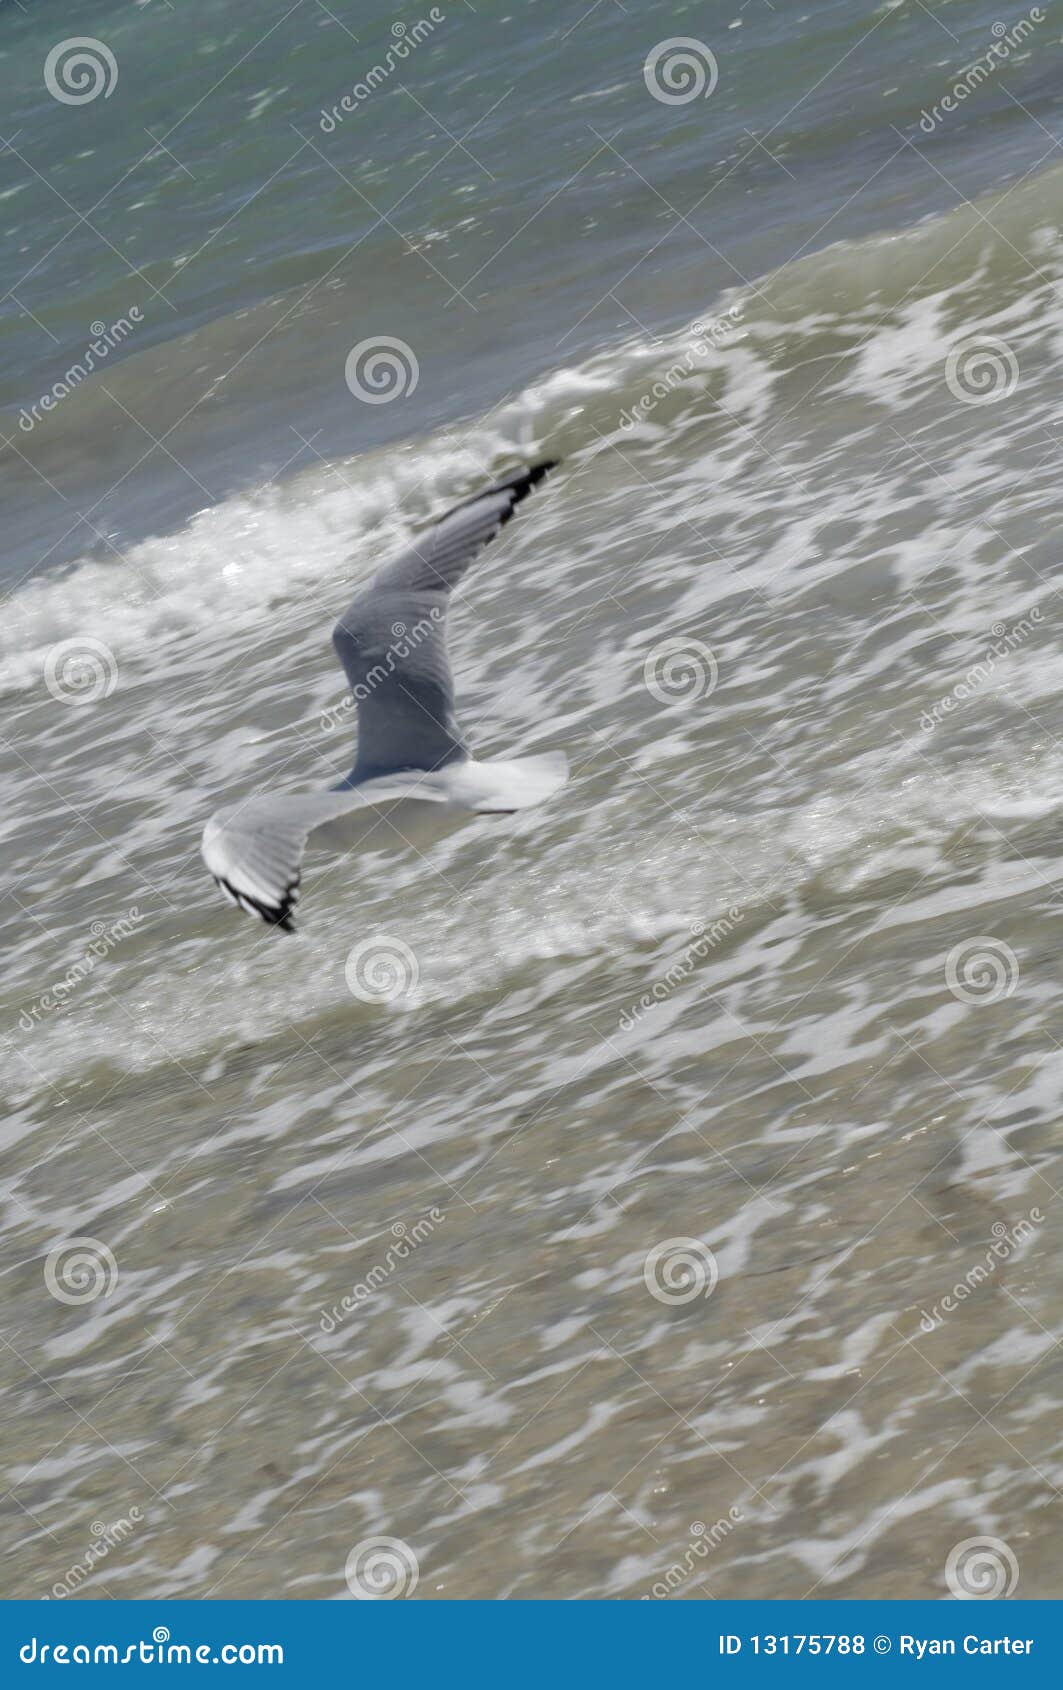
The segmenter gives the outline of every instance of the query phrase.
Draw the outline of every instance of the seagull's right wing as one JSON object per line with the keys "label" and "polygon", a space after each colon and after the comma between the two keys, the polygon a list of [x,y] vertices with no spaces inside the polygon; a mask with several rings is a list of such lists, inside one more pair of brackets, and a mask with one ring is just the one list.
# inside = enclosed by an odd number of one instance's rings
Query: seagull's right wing
{"label": "seagull's right wing", "polygon": [[555,464],[546,460],[494,484],[448,512],[376,575],[368,590],[358,595],[334,627],[333,639],[359,711],[358,755],[351,779],[360,780],[397,771],[436,769],[469,756],[455,717],[452,679],[446,644],[445,618],[450,595],[477,555],[511,517],[516,508]]}

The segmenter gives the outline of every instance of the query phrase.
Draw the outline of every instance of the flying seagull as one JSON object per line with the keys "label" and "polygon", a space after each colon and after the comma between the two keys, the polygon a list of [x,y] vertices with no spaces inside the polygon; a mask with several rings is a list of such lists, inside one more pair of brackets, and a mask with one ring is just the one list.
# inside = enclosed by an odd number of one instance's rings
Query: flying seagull
{"label": "flying seagull", "polygon": [[381,570],[340,617],[332,639],[358,708],[358,753],[350,774],[331,788],[310,793],[259,797],[214,814],[205,826],[201,848],[207,866],[227,900],[271,925],[290,933],[307,840],[342,848],[378,830],[384,817],[404,835],[408,818],[425,804],[443,807],[438,820],[476,813],[506,814],[545,802],[568,778],[567,757],[556,752],[510,760],[474,761],[455,718],[452,677],[446,643],[446,615],[450,594],[479,553],[556,463],[545,461],[514,473],[451,509]]}

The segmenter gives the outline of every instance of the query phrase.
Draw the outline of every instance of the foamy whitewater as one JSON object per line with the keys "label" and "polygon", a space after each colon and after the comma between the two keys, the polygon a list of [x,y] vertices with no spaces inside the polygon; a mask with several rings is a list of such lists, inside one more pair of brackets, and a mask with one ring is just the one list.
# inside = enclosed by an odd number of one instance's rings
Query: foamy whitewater
{"label": "foamy whitewater", "polygon": [[[86,342],[142,298],[140,279],[83,227],[26,279],[71,218],[12,156],[4,283],[59,341],[5,303],[7,549],[0,637],[5,888],[3,1209],[8,1594],[345,1597],[351,1548],[382,1534],[414,1549],[420,1597],[945,1596],[952,1547],[991,1533],[1016,1556],[1022,1597],[1055,1595],[1049,1502],[1059,1482],[1059,909],[1063,724],[1058,600],[1063,246],[1049,136],[1060,30],[1050,19],[929,135],[918,124],[991,40],[992,10],[945,7],[955,44],[921,8],[813,6],[807,20],[649,4],[635,17],[548,3],[508,20],[448,17],[409,51],[401,81],[458,136],[513,87],[467,143],[492,173],[454,152],[431,118],[389,83],[324,132],[318,119],[386,53],[392,13],[359,7],[357,47],[323,15],[293,17],[166,141],[197,182],[161,155],[108,198],[101,225],[165,302],[29,432],[17,423]],[[476,821],[421,853],[306,858],[299,934],[284,938],[221,906],[197,850],[207,815],[260,791],[323,787],[350,769],[357,726],[328,633],[356,587],[427,519],[507,470],[545,455],[563,462],[465,578],[449,632],[462,723],[478,757],[566,752],[573,778],[541,811]],[[75,109],[40,89],[55,18],[13,15],[6,59],[20,149],[86,207],[126,168],[129,124],[167,130],[248,46],[252,24],[199,4],[177,15],[113,7],[99,23],[122,68],[113,97]],[[642,64],[656,41],[703,33],[719,63],[712,98],[670,107],[648,93]],[[371,334],[399,336],[418,356],[417,385],[390,404],[361,404],[343,379],[350,346]],[[86,1290],[53,1255],[69,1239],[95,1241]],[[394,232],[365,209],[321,151],[382,211],[409,189]]]}

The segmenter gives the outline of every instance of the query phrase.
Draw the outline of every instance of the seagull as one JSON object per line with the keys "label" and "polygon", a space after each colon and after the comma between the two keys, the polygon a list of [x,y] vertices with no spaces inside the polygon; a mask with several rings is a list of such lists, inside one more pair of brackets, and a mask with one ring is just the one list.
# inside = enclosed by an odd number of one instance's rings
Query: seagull
{"label": "seagull", "polygon": [[282,932],[294,932],[293,913],[299,894],[302,855],[309,839],[342,850],[373,835],[378,842],[402,842],[417,819],[452,825],[474,814],[508,814],[543,803],[566,783],[569,765],[564,753],[552,752],[511,760],[474,760],[455,718],[452,676],[446,642],[446,617],[450,595],[479,553],[557,462],[546,460],[508,475],[446,512],[381,569],[337,621],[331,637],[358,709],[357,756],[349,775],[332,787],[308,793],[257,797],[210,816],[200,846],[207,867],[228,901]]}

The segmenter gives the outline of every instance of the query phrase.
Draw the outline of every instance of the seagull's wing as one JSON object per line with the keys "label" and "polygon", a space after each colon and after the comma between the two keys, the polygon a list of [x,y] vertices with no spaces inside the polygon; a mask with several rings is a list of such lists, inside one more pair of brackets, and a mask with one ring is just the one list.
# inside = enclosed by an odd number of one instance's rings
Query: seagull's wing
{"label": "seagull's wing", "polygon": [[201,846],[202,856],[220,889],[230,902],[287,932],[293,931],[292,915],[299,893],[302,854],[312,830],[364,801],[355,793],[324,792],[252,799],[227,811],[219,811],[206,823]]}
{"label": "seagull's wing", "polygon": [[555,464],[547,461],[513,474],[452,509],[377,574],[368,589],[355,598],[335,626],[332,636],[359,711],[358,753],[351,779],[357,781],[401,770],[431,770],[469,757],[454,714],[453,685],[446,643],[446,613],[450,594],[478,554]]}
{"label": "seagull's wing", "polygon": [[346,786],[316,792],[255,798],[211,816],[204,830],[200,851],[211,873],[227,900],[286,932],[294,931],[292,919],[301,881],[301,861],[308,839],[318,828],[360,807],[405,798],[415,798],[428,802],[445,802],[445,793],[424,776],[376,782],[371,796]]}

